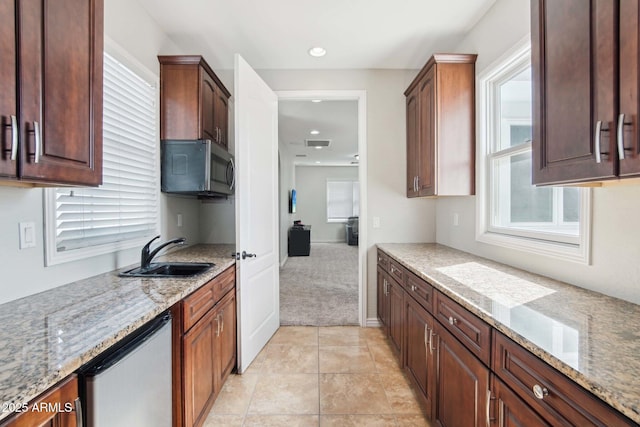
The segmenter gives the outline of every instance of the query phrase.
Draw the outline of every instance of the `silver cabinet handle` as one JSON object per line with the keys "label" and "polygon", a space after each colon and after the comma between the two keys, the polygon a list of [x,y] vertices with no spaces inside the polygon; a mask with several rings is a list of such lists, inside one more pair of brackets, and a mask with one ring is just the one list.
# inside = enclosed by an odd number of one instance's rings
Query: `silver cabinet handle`
{"label": "silver cabinet handle", "polygon": [[490,407],[491,395],[491,391],[489,390],[487,390],[487,394],[486,413],[486,425],[487,427],[491,427],[490,421]]}
{"label": "silver cabinet handle", "polygon": [[415,292],[416,290],[416,289],[415,285],[411,285],[411,290]]}
{"label": "silver cabinet handle", "polygon": [[432,328],[429,333],[429,353],[433,355],[434,348],[433,347],[433,336],[437,334],[434,334],[434,330]]}
{"label": "silver cabinet handle", "polygon": [[76,414],[76,427],[83,427],[83,415],[82,404],[80,398],[76,398],[74,401],[75,410]]}
{"label": "silver cabinet handle", "polygon": [[419,191],[420,189],[420,176],[416,176],[416,191]]}
{"label": "silver cabinet handle", "polygon": [[220,314],[218,314],[215,319],[216,321],[216,337],[219,337],[220,333]]}
{"label": "silver cabinet handle", "polygon": [[18,128],[17,117],[13,115],[11,115],[12,138],[11,157],[10,156],[11,161],[15,161],[17,159],[18,143]]}
{"label": "silver cabinet handle", "polygon": [[428,334],[429,328],[427,323],[425,323],[424,328],[424,340],[425,350],[428,354]]}
{"label": "silver cabinet handle", "polygon": [[220,314],[220,322],[221,326],[220,329],[220,333],[223,333],[224,329],[224,310],[222,310],[222,312]]}
{"label": "silver cabinet handle", "polygon": [[233,158],[230,159],[231,171],[231,178],[230,190],[233,190],[235,185],[235,165],[233,159]]}
{"label": "silver cabinet handle", "polygon": [[392,275],[395,271],[395,270],[393,266],[391,266],[391,270],[390,268]]}
{"label": "silver cabinet handle", "polygon": [[450,316],[448,320],[450,325],[456,325],[458,323],[458,319],[451,316]]}
{"label": "silver cabinet handle", "polygon": [[600,137],[602,129],[602,120],[601,122],[600,120],[596,122],[595,135],[594,149],[595,153],[596,163],[601,163],[601,141]]}
{"label": "silver cabinet handle", "polygon": [[625,114],[621,113],[618,118],[617,133],[617,139],[618,155],[620,160],[625,160],[624,145],[624,122]]}
{"label": "silver cabinet handle", "polygon": [[543,398],[549,394],[548,389],[537,384],[535,384],[532,388],[535,397],[540,400],[545,399]]}
{"label": "silver cabinet handle", "polygon": [[41,152],[41,139],[40,126],[38,122],[34,120],[35,145],[34,163],[39,163]]}

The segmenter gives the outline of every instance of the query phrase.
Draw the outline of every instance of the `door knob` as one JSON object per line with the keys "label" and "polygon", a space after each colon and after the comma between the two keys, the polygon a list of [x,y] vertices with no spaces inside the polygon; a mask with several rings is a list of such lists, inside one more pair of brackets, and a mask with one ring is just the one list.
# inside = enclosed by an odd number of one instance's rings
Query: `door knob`
{"label": "door knob", "polygon": [[246,253],[248,252],[244,251],[242,253],[242,259],[256,257],[256,254]]}

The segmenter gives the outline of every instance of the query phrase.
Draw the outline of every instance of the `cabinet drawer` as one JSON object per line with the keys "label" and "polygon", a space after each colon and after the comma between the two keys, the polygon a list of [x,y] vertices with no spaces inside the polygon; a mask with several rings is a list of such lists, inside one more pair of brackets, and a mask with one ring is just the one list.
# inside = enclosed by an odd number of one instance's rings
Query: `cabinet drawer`
{"label": "cabinet drawer", "polygon": [[545,418],[554,424],[584,426],[617,426],[636,425],[621,414],[603,402],[526,350],[496,330],[494,334],[493,357],[493,365],[492,370],[528,404]]}
{"label": "cabinet drawer", "polygon": [[227,292],[235,286],[235,265],[228,268],[218,276],[213,279],[214,293],[214,301],[216,302],[223,298]]}
{"label": "cabinet drawer", "polygon": [[433,313],[433,297],[434,291],[431,285],[411,272],[405,272],[406,286],[406,292],[410,295],[430,313]]}
{"label": "cabinet drawer", "polygon": [[188,296],[183,301],[183,330],[186,332],[214,306],[216,302],[214,288],[216,279],[212,280]]}
{"label": "cabinet drawer", "polygon": [[377,255],[377,262],[380,267],[384,270],[388,272],[389,270],[389,259],[388,255],[387,255],[379,249],[378,248]]}
{"label": "cabinet drawer", "polygon": [[389,272],[391,276],[392,277],[399,283],[404,283],[403,279],[404,275],[404,269],[399,263],[394,260],[390,258],[389,261]]}
{"label": "cabinet drawer", "polygon": [[491,349],[490,344],[490,326],[458,304],[439,292],[434,292],[435,296],[435,317],[456,337],[474,354],[485,364],[489,365]]}

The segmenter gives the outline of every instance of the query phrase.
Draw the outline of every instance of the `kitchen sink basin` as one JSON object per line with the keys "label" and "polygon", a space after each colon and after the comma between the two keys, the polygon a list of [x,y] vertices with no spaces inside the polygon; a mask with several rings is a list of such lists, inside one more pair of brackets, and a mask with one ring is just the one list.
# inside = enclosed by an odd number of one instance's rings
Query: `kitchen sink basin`
{"label": "kitchen sink basin", "polygon": [[173,277],[182,278],[191,277],[205,272],[212,268],[216,264],[210,263],[173,262],[166,262],[162,263],[151,263],[147,268],[143,269],[139,267],[118,274],[123,277],[138,277],[161,278]]}

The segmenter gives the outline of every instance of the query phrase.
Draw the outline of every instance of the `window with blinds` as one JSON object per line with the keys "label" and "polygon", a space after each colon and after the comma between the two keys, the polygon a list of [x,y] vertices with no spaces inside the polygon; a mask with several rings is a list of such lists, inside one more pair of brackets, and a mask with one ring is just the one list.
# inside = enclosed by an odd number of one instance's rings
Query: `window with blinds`
{"label": "window with blinds", "polygon": [[103,184],[96,188],[56,188],[47,190],[47,235],[48,263],[53,264],[135,246],[155,234],[158,228],[158,195],[156,87],[145,80],[105,52],[104,57],[103,175]]}
{"label": "window with blinds", "polygon": [[349,217],[355,216],[359,216],[359,182],[348,180],[327,180],[327,222],[346,222]]}

